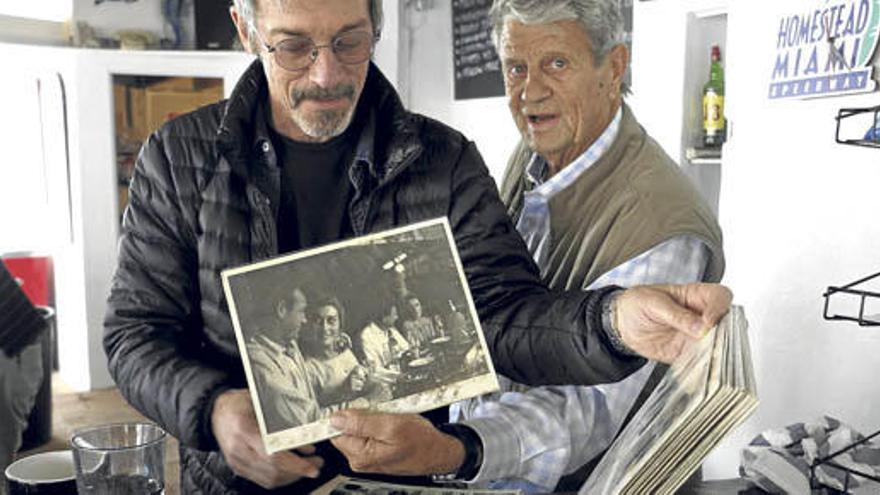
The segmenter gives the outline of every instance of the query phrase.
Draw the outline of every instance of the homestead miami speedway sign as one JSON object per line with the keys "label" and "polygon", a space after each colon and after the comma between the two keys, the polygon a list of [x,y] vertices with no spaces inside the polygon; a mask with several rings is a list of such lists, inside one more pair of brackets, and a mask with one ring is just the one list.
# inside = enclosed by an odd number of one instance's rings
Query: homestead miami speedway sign
{"label": "homestead miami speedway sign", "polygon": [[779,19],[774,62],[769,87],[769,99],[809,98],[868,92],[875,90],[874,71],[872,62],[880,33],[880,0],[824,0],[806,3],[802,10],[785,14]]}

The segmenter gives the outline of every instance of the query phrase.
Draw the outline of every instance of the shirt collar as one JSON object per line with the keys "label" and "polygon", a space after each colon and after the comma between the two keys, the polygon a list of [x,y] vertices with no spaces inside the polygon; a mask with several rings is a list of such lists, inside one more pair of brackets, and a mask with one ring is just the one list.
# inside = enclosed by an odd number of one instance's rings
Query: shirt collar
{"label": "shirt collar", "polygon": [[284,347],[267,336],[262,334],[253,337],[254,342],[270,349],[274,352],[279,353],[284,352]]}
{"label": "shirt collar", "polygon": [[526,177],[535,187],[534,192],[551,194],[571,184],[584,172],[604,155],[616,138],[618,133],[623,111],[623,105],[620,105],[614,117],[596,141],[582,154],[571,163],[550,179],[545,179],[548,168],[546,161],[536,153],[533,154],[530,162],[526,168]]}

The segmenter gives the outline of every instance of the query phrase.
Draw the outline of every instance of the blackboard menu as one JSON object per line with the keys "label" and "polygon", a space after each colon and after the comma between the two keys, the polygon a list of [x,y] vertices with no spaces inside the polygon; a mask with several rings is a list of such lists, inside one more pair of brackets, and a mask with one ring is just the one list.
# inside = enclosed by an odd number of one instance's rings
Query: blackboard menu
{"label": "blackboard menu", "polygon": [[498,96],[504,95],[503,77],[501,71],[501,65],[492,42],[491,35],[492,28],[488,15],[493,0],[453,0],[452,5],[453,49],[454,67],[454,96],[456,100]]}

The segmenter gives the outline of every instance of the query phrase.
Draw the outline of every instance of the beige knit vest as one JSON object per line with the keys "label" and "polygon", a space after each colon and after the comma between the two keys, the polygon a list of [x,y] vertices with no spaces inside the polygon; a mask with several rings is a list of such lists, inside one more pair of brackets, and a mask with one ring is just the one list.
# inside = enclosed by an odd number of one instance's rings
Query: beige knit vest
{"label": "beige knit vest", "polygon": [[[553,289],[585,288],[604,273],[667,240],[680,235],[691,235],[703,241],[709,248],[710,258],[703,280],[715,282],[720,281],[724,271],[721,230],[713,213],[687,176],[637,122],[629,108],[624,104],[622,121],[617,137],[605,154],[570,185],[551,198],[549,206],[551,218],[551,248],[547,263],[541,270],[545,282]],[[513,219],[518,218],[522,205],[524,192],[532,187],[523,174],[531,153],[522,142],[511,159],[502,181],[501,195]]]}

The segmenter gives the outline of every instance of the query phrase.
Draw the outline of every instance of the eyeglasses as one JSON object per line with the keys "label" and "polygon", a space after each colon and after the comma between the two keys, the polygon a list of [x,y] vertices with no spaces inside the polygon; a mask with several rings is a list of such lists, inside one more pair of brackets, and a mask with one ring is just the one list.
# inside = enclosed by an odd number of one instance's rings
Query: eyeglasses
{"label": "eyeglasses", "polygon": [[280,41],[273,46],[268,44],[254,26],[253,30],[268,53],[273,54],[276,63],[285,70],[298,71],[306,69],[312,65],[317,59],[321,48],[330,48],[339,62],[348,65],[360,64],[369,59],[372,54],[374,42],[378,39],[366,31],[352,31],[341,34],[333,38],[329,44],[321,45],[316,45],[312,39],[304,36],[295,35]]}

